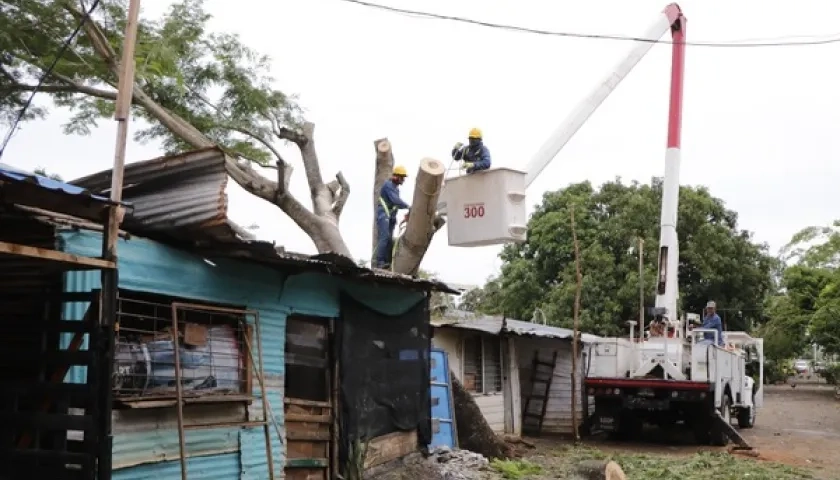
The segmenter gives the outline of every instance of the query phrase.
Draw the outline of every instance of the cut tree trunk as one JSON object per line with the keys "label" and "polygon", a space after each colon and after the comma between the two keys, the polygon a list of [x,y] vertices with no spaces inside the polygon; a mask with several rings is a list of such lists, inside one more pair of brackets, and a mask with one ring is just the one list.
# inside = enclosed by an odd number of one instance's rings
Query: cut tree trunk
{"label": "cut tree trunk", "polygon": [[450,371],[455,416],[458,436],[459,448],[478,453],[489,459],[498,458],[502,459],[510,457],[508,445],[493,431],[470,393],[466,391],[454,374]]}
{"label": "cut tree trunk", "polygon": [[576,466],[575,471],[576,478],[580,480],[628,480],[620,466],[616,463],[612,461],[594,460],[582,462]]}
{"label": "cut tree trunk", "polygon": [[391,144],[387,138],[383,138],[374,141],[376,153],[374,182],[373,195],[373,208],[374,216],[373,220],[371,260],[372,266],[377,243],[376,212],[379,205],[380,190],[385,182],[390,176],[394,167],[394,158]]}
{"label": "cut tree trunk", "polygon": [[415,182],[414,194],[411,206],[411,213],[407,223],[405,232],[398,241],[393,261],[393,270],[402,274],[416,275],[423,258],[437,229],[435,221],[437,217],[436,207],[443,183],[445,172],[445,167],[442,162],[425,157],[420,164]]}

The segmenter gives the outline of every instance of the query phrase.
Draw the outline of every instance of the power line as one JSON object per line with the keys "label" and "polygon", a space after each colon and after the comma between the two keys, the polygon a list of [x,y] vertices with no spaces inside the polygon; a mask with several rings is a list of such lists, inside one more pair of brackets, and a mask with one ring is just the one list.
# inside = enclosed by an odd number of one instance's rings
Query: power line
{"label": "power line", "polygon": [[24,117],[34,98],[43,83],[50,74],[71,44],[93,12],[95,11],[101,0],[94,0],[91,8],[86,11],[73,32],[66,38],[53,61],[40,77],[34,89],[16,117],[0,148],[0,157],[1,159],[8,144],[15,133],[20,122]]}
{"label": "power line", "polygon": [[[431,19],[450,21],[517,32],[559,37],[637,42],[661,44],[672,44],[672,40],[656,40],[648,38],[618,35],[600,34],[593,34],[553,31],[528,27],[482,21],[469,18],[406,9],[368,2],[363,0],[338,0],[345,2],[402,15]],[[704,47],[743,48],[768,47],[805,46],[822,45],[840,43],[840,32],[818,39],[798,41],[785,41],[779,39],[762,42],[753,42],[736,40],[715,42],[697,41],[684,42],[686,46]]]}

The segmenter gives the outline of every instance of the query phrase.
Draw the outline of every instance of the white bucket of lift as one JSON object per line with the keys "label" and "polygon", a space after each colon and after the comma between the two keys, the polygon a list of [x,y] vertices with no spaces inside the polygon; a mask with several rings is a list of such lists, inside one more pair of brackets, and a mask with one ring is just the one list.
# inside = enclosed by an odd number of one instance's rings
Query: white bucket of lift
{"label": "white bucket of lift", "polygon": [[525,172],[504,168],[497,168],[447,179],[442,194],[446,203],[448,239],[449,246],[472,247],[524,242],[526,238]]}

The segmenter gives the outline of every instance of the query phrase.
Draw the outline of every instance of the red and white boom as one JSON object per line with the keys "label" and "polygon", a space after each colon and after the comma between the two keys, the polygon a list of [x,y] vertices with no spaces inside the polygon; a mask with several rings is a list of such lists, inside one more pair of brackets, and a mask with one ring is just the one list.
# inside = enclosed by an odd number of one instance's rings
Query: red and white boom
{"label": "red and white boom", "polygon": [[683,92],[686,20],[678,4],[672,3],[665,8],[657,19],[641,37],[649,41],[635,42],[630,51],[607,76],[567,117],[537,152],[525,170],[525,184],[527,188],[577,132],[581,127],[662,36],[670,31],[672,35],[672,62],[666,159],[660,227],[660,244],[657,286],[656,307],[665,309],[665,315],[672,321],[677,320],[677,272],[679,253],[678,240],[676,231],[678,203]]}

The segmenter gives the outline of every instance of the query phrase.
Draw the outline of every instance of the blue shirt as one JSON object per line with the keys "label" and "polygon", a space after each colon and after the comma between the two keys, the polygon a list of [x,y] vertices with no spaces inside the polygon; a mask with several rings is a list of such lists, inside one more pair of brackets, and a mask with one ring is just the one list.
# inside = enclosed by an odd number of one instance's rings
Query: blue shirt
{"label": "blue shirt", "polygon": [[491,167],[491,158],[489,150],[483,143],[481,143],[475,146],[467,146],[460,149],[453,150],[452,155],[454,160],[463,160],[474,164],[472,167],[467,169],[467,173],[472,173],[477,171],[486,170]]}
{"label": "blue shirt", "polygon": [[[716,313],[709,316],[705,316],[701,328],[706,329],[712,329],[717,330],[718,345],[724,345],[723,339],[722,322],[720,317]],[[714,334],[711,332],[704,332],[704,340],[714,341]]]}
{"label": "blue shirt", "polygon": [[380,191],[380,198],[379,205],[377,210],[380,211],[390,218],[395,219],[397,214],[398,209],[408,209],[409,205],[402,200],[399,195],[399,187],[394,183],[392,179],[388,179],[384,183]]}

